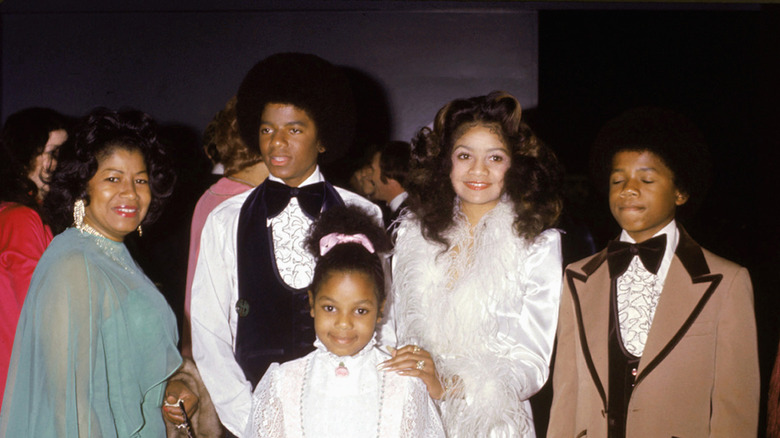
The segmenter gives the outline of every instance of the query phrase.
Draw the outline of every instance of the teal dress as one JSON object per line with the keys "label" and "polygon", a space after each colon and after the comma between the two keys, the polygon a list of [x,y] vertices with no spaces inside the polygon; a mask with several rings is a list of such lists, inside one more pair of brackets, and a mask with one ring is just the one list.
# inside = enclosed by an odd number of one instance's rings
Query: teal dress
{"label": "teal dress", "polygon": [[178,338],[175,316],[164,298],[136,264],[124,244],[70,228],[54,239],[41,258],[33,275],[17,328],[0,419],[0,437],[165,437],[165,428],[160,409],[167,379],[182,363],[176,347]]}

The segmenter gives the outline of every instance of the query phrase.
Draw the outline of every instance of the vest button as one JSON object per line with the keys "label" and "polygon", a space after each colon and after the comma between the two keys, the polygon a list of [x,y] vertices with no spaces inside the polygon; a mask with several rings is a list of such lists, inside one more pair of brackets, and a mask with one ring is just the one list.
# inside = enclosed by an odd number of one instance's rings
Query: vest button
{"label": "vest button", "polygon": [[250,307],[248,302],[244,299],[239,299],[236,304],[235,307],[237,313],[239,317],[246,317],[249,313]]}

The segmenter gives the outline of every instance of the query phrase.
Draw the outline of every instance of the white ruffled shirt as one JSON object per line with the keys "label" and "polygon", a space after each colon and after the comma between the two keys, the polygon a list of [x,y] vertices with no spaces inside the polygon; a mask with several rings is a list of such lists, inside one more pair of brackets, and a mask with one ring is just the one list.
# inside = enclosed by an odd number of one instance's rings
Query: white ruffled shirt
{"label": "white ruffled shirt", "polygon": [[267,219],[268,225],[272,229],[273,248],[278,249],[274,253],[277,268],[282,279],[288,286],[297,289],[308,287],[313,277],[315,262],[313,255],[305,250],[304,242],[313,221],[304,214],[296,196],[292,197],[286,208],[275,217]]}
{"label": "white ruffled shirt", "polygon": [[[257,386],[253,394],[251,420],[244,436],[284,438],[301,437],[332,438],[444,438],[444,432],[437,410],[420,379],[377,370],[377,366],[391,357],[376,347],[374,339],[356,355],[342,357],[331,354],[319,340],[315,341],[316,350],[305,357],[281,364],[272,364]],[[347,376],[336,372],[342,364],[348,371]]]}
{"label": "white ruffled shirt", "polygon": [[455,226],[445,234],[452,246],[462,248],[460,252],[449,251],[441,253],[442,246],[425,239],[415,218],[408,215],[400,225],[393,260],[393,284],[392,305],[386,313],[389,320],[382,329],[382,341],[387,345],[420,345],[433,355],[439,375],[446,381],[456,377],[460,381],[451,397],[446,396],[441,405],[444,425],[449,437],[535,437],[529,398],[543,386],[549,375],[549,367],[558,317],[562,275],[561,239],[558,230],[546,230],[532,242],[519,237],[513,231],[514,212],[511,203],[502,201],[482,218],[471,236],[466,218],[462,214],[455,218]]}
{"label": "white ruffled shirt", "polygon": [[[672,220],[669,224],[659,231],[653,237],[666,234],[667,238],[665,252],[657,274],[652,273],[646,270],[638,256],[634,256],[626,271],[618,277],[616,285],[617,310],[622,341],[627,351],[638,357],[642,356],[660,297],[679,239],[679,232],[676,225],[676,221]],[[620,237],[620,241],[632,243],[636,243],[624,229]]]}
{"label": "white ruffled shirt", "polygon": [[[201,245],[192,288],[191,315],[192,347],[193,357],[223,425],[239,438],[246,428],[251,405],[252,387],[234,357],[238,316],[235,307],[238,297],[236,246],[239,215],[242,205],[254,190],[250,190],[224,201],[209,214],[201,236]],[[273,226],[274,253],[281,274],[285,282],[296,287],[306,287],[310,283],[313,270],[313,260],[303,248],[302,239],[311,222],[303,213],[294,197],[283,212],[269,220]],[[347,205],[357,205],[368,211],[381,225],[383,216],[378,206],[352,192],[336,187],[338,193]],[[303,182],[302,186],[324,181],[318,167],[313,174]],[[276,177],[269,176],[273,180],[284,183]],[[286,229],[293,225],[297,230]]]}

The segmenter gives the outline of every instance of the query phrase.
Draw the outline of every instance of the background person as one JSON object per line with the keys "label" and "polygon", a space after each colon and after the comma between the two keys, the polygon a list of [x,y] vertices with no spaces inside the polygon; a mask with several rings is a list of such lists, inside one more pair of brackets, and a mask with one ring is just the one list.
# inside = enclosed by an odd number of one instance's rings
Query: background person
{"label": "background person", "polygon": [[778,354],[775,359],[769,384],[767,410],[767,430],[766,434],[767,438],[780,438],[780,354]]}
{"label": "background person", "polygon": [[371,179],[375,187],[373,198],[386,203],[390,214],[385,217],[385,228],[390,228],[408,204],[407,200],[408,194],[404,188],[411,164],[411,146],[408,142],[394,141],[386,144],[373,155],[371,164],[372,172]]}
{"label": "background person", "polygon": [[56,151],[68,136],[66,119],[54,110],[43,108],[29,108],[15,113],[8,117],[0,133],[0,219],[0,407],[13,345],[13,341],[20,312],[36,265],[52,238],[52,232],[40,213],[40,203],[47,192],[50,174],[56,165]]}
{"label": "background person", "polygon": [[363,153],[357,161],[355,168],[349,179],[349,187],[356,193],[368,199],[373,199],[375,188],[371,177],[372,171],[371,161],[379,146],[372,144],[367,146]]}

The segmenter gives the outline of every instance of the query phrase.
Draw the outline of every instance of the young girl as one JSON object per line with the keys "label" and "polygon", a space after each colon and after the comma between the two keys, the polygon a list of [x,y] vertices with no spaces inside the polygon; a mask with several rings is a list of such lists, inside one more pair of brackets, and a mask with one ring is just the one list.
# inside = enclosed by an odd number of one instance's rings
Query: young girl
{"label": "young girl", "polygon": [[335,207],[323,213],[315,223],[305,245],[317,260],[313,280],[308,293],[316,336],[315,351],[302,358],[281,364],[273,363],[255,388],[250,419],[246,436],[253,437],[410,437],[444,437],[444,432],[437,412],[422,381],[380,371],[376,367],[390,357],[376,347],[375,326],[381,320],[385,299],[385,284],[382,254],[390,249],[390,243],[383,229],[361,209],[354,207]]}
{"label": "young girl", "polygon": [[540,389],[548,377],[560,294],[562,265],[559,233],[551,228],[562,208],[557,190],[560,180],[559,167],[553,153],[539,142],[521,118],[520,104],[510,94],[495,92],[485,96],[456,100],[443,107],[436,116],[433,130],[424,129],[415,140],[415,165],[408,180],[411,214],[403,219],[398,231],[394,257],[392,322],[382,332],[384,344],[391,344],[396,335],[399,347],[384,369],[422,378],[433,398],[441,399],[442,418],[448,437],[535,437],[529,398]]}

